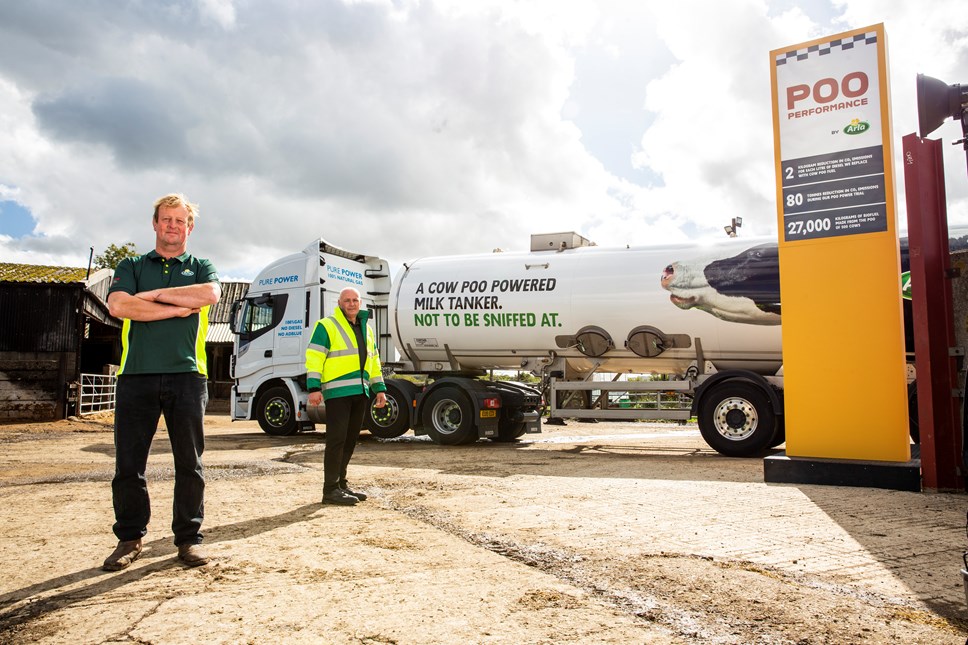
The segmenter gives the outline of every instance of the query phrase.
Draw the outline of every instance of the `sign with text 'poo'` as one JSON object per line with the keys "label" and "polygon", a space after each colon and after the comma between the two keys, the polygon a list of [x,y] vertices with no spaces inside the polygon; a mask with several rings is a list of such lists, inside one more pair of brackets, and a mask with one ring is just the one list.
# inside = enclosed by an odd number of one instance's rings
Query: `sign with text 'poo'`
{"label": "sign with text 'poo'", "polygon": [[771,51],[777,206],[783,316],[784,394],[787,452],[789,456],[890,461],[909,461],[903,314],[900,293],[900,264],[894,197],[885,33],[881,24]]}

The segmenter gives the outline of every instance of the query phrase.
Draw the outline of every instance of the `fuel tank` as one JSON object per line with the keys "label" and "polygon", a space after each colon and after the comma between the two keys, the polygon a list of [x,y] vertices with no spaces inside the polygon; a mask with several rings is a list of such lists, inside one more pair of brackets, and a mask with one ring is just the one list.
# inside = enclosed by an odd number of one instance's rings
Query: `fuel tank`
{"label": "fuel tank", "polygon": [[742,368],[773,375],[782,365],[777,243],[774,239],[733,238],[705,245],[676,245],[620,248],[582,247],[554,251],[514,252],[422,258],[404,265],[392,283],[389,306],[391,333],[400,355],[419,369],[530,369],[563,357],[570,372],[682,373],[697,359],[712,363],[717,369]]}

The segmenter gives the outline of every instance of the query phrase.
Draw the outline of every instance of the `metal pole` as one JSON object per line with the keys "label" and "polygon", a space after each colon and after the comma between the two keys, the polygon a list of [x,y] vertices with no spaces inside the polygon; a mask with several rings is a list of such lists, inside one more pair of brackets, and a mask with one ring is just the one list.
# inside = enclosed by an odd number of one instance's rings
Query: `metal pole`
{"label": "metal pole", "polygon": [[960,401],[956,393],[958,388],[957,357],[959,351],[955,344],[950,263],[941,141],[921,139],[912,133],[902,139],[906,194],[917,385],[918,413],[920,431],[923,490],[964,491],[965,481],[961,469],[961,418]]}

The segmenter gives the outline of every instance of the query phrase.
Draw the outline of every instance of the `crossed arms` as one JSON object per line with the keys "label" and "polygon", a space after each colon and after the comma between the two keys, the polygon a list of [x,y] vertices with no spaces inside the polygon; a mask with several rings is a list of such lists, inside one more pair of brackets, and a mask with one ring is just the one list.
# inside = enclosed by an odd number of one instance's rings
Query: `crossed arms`
{"label": "crossed arms", "polygon": [[217,303],[221,294],[220,285],[216,282],[150,290],[133,295],[119,291],[113,292],[107,297],[111,316],[142,322],[148,322],[192,315],[199,312],[202,307]]}

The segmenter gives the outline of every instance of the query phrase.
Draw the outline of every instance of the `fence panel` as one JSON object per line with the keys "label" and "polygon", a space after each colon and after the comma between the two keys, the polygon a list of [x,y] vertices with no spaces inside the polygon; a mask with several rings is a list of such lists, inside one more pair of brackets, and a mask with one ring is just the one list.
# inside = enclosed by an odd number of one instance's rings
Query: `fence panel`
{"label": "fence panel", "polygon": [[81,386],[79,410],[79,415],[91,414],[96,412],[111,411],[115,410],[115,397],[117,377],[111,375],[85,374],[81,373]]}

